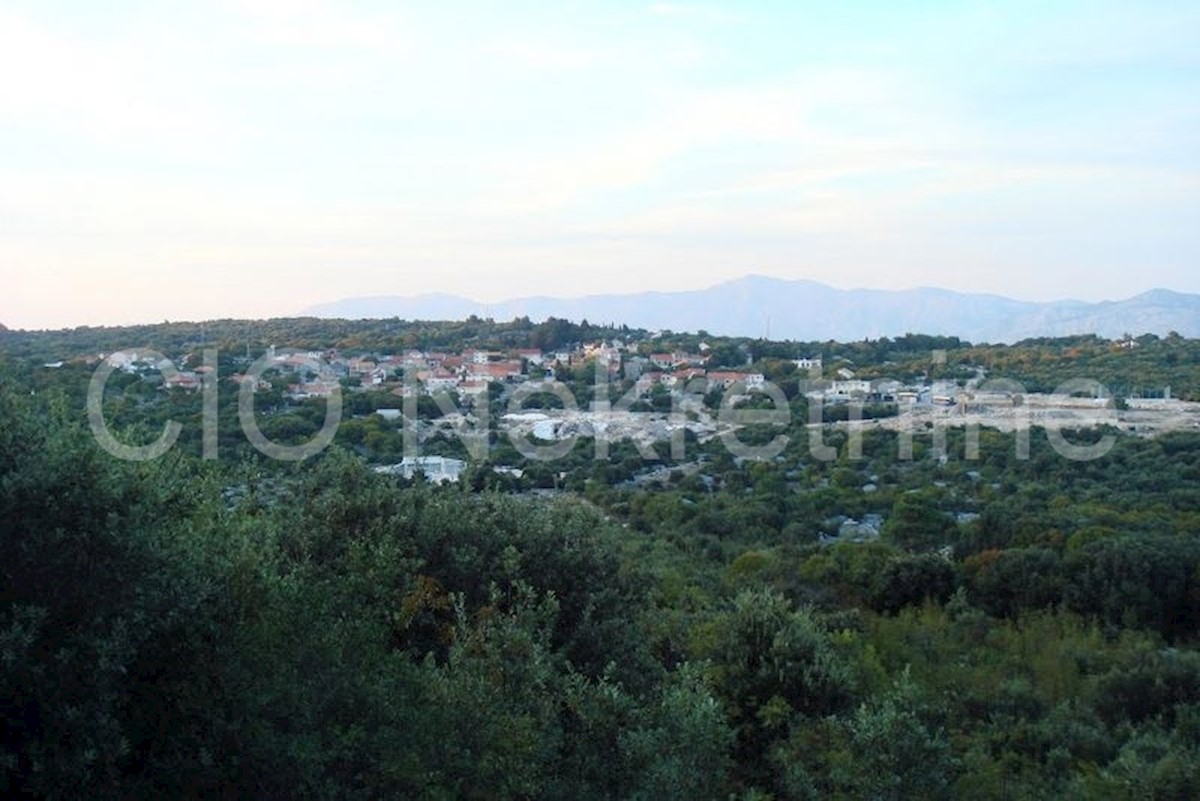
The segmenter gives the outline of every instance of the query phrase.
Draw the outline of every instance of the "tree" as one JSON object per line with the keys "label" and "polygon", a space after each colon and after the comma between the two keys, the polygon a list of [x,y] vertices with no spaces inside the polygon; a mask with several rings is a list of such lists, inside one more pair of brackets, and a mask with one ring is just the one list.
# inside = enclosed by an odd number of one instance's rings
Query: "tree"
{"label": "tree", "polygon": [[700,655],[712,659],[714,688],[727,707],[735,733],[735,773],[746,786],[769,787],[772,783],[768,758],[774,746],[787,737],[788,727],[796,716],[823,716],[844,709],[853,697],[849,669],[837,654],[830,639],[808,609],[794,609],[789,601],[774,591],[743,591],[736,596],[730,609],[714,622],[713,641]]}
{"label": "tree", "polygon": [[13,793],[52,798],[146,794],[152,786],[171,794],[214,791],[232,755],[223,752],[223,710],[210,705],[210,693],[220,682],[223,647],[208,638],[231,609],[231,601],[207,560],[194,558],[195,538],[207,536],[207,526],[183,521],[211,519],[214,509],[201,503],[203,483],[176,459],[138,467],[102,454],[62,404],[41,410],[0,391],[0,555],[0,716],[0,785]]}
{"label": "tree", "polygon": [[1066,560],[1067,583],[1064,594],[1067,605],[1082,614],[1095,614],[1114,624],[1126,623],[1147,626],[1169,635],[1180,636],[1195,633],[1200,617],[1200,545],[1193,537],[1153,536],[1123,536],[1096,540],[1070,553]]}
{"label": "tree", "polygon": [[878,610],[894,614],[905,606],[916,605],[927,599],[940,603],[947,601],[957,587],[957,576],[953,564],[947,559],[935,554],[923,554],[915,556],[899,558],[888,563],[877,576],[871,594],[872,606]]}
{"label": "tree", "polygon": [[1016,617],[1020,612],[1051,606],[1061,601],[1065,582],[1061,560],[1056,552],[1048,549],[1030,548],[1001,551],[989,550],[967,558],[963,564],[969,596],[989,614],[1001,617]]}
{"label": "tree", "polygon": [[861,705],[848,723],[851,758],[835,767],[833,780],[851,797],[887,801],[892,800],[949,798],[955,764],[947,740],[941,731],[929,725],[923,718],[924,711],[916,685],[905,674],[892,691],[874,703]]}
{"label": "tree", "polygon": [[663,686],[659,703],[650,710],[645,724],[622,735],[621,746],[630,762],[630,774],[637,777],[636,789],[626,797],[650,801],[660,799],[677,799],[681,801],[722,798],[731,765],[730,754],[734,738],[720,705],[704,685],[700,672],[685,665]]}
{"label": "tree", "polygon": [[899,496],[893,506],[892,513],[885,522],[881,533],[885,540],[908,550],[925,550],[952,543],[958,532],[957,524],[947,515],[941,511],[933,498],[924,492],[910,491]]}

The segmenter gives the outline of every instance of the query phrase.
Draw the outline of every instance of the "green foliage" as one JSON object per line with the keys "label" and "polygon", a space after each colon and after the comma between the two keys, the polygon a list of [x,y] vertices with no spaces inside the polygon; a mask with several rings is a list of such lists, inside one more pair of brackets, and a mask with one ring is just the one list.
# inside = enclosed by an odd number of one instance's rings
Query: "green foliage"
{"label": "green foliage", "polygon": [[[214,627],[231,611],[230,599],[212,581],[206,563],[188,558],[205,529],[178,525],[182,519],[204,510],[200,480],[174,461],[147,467],[108,464],[59,404],[41,414],[5,392],[0,397],[0,562],[0,658],[5,668],[0,678],[5,724],[0,749],[0,785],[48,798],[115,794],[122,772],[129,772],[130,788],[207,786],[212,783],[225,724],[204,713],[206,685],[216,680],[211,665],[221,657],[210,639]],[[167,693],[150,704],[147,692],[156,683]]]}
{"label": "green foliage", "polygon": [[737,737],[734,751],[738,775],[747,783],[766,784],[770,770],[765,758],[771,753],[773,744],[786,736],[790,722],[798,716],[821,716],[845,709],[853,697],[852,676],[829,636],[809,610],[795,608],[785,598],[771,591],[743,591],[734,598],[731,607],[712,622],[711,637],[698,650],[697,656],[710,661],[714,686],[727,707]]}
{"label": "green foliage", "polygon": [[917,605],[929,599],[942,604],[949,599],[957,585],[957,576],[952,562],[940,556],[931,554],[923,554],[915,556],[899,558],[888,563],[878,575],[871,593],[871,603],[876,610],[893,613],[906,606]]}
{"label": "green foliage", "polygon": [[1090,543],[1068,555],[1065,563],[1071,578],[1066,590],[1065,600],[1068,605],[1084,614],[1097,614],[1110,622],[1146,626],[1174,636],[1194,634],[1200,621],[1200,543],[1193,537],[1160,536],[1105,538]]}
{"label": "green foliage", "polygon": [[1014,618],[1020,612],[1051,606],[1061,601],[1065,582],[1060,556],[1055,551],[1047,549],[1014,549],[1002,551],[987,551],[967,558],[963,563],[971,598],[991,615]]}
{"label": "green foliage", "polygon": [[[554,464],[528,462],[503,442],[452,486],[434,487],[375,474],[363,462],[400,453],[402,428],[371,412],[397,402],[383,393],[352,394],[336,447],[302,465],[272,465],[238,442],[233,393],[222,393],[220,462],[199,461],[200,398],[115,374],[104,405],[119,437],[146,442],[169,417],[187,423],[177,451],[156,463],[117,463],[93,446],[81,413],[86,363],[47,370],[29,362],[144,342],[174,354],[214,339],[238,353],[274,342],[363,353],[414,347],[560,347],[617,331],[559,321],[469,321],[278,321],[3,335],[0,411],[0,790],[30,797],[572,798],[1193,798],[1200,794],[1200,667],[1196,623],[1200,618],[1200,435],[1120,436],[1108,456],[1084,463],[1061,459],[1035,429],[1029,459],[1017,458],[1013,435],[982,431],[979,459],[965,457],[965,434],[950,430],[942,459],[929,432],[914,435],[914,459],[898,458],[896,434],[872,427],[853,456],[845,430],[822,432],[838,457],[828,462],[809,453],[806,407],[790,358],[812,353],[864,375],[972,377],[978,364],[1039,386],[1073,371],[1142,387],[1169,381],[1177,391],[1197,386],[1193,341],[1142,337],[1134,349],[1087,337],[984,347],[918,335],[853,343],[781,343],[667,333],[652,348],[694,352],[703,338],[723,362],[785,380],[794,415],[785,452],[765,464],[736,460],[715,442],[687,438],[687,456],[648,465],[631,442],[612,443],[609,462],[594,460],[591,439]],[[304,440],[323,420],[321,401],[287,405],[278,376],[256,399],[266,433],[284,443]],[[425,397],[417,410],[423,425],[442,412]],[[463,455],[450,440],[431,439],[428,451]],[[522,479],[491,472],[492,463],[523,467]],[[575,383],[591,381],[586,365],[562,374]],[[882,518],[882,534],[846,535]],[[659,390],[646,405],[667,408],[673,399]],[[931,348],[947,351],[946,364],[930,364]],[[242,368],[225,353],[222,377]]]}
{"label": "green foliage", "polygon": [[958,530],[954,521],[941,511],[935,499],[928,493],[912,491],[899,496],[882,532],[884,538],[899,547],[911,550],[925,550],[953,543]]}
{"label": "green foliage", "polygon": [[[6,425],[0,435],[3,583],[0,587],[0,694],[4,719],[0,781],[9,792],[49,798],[212,794],[318,797],[527,797],[557,786],[559,797],[649,796],[673,785],[695,797],[714,796],[723,784],[729,734],[719,707],[695,677],[674,679],[656,667],[639,636],[642,580],[622,564],[596,515],[569,503],[543,509],[509,499],[399,490],[352,460],[335,455],[299,472],[269,505],[252,490],[234,507],[215,506],[216,487],[184,463],[123,464],[103,456],[63,413],[47,426],[40,413],[3,392]],[[647,759],[670,748],[678,754],[673,768]],[[605,719],[607,696],[626,713]],[[620,745],[620,760],[607,759],[607,743]]]}
{"label": "green foliage", "polygon": [[932,799],[949,798],[954,769],[954,761],[945,734],[922,718],[927,715],[918,690],[905,675],[894,689],[871,705],[863,704],[848,722],[849,744],[847,756],[835,763],[831,772],[834,783],[848,797],[899,801],[912,798]]}
{"label": "green foliage", "polygon": [[622,736],[620,744],[634,774],[640,776],[637,787],[628,798],[635,799],[715,799],[721,797],[731,765],[731,748],[734,738],[721,707],[695,671],[685,669],[677,672],[670,683],[663,686],[658,707],[650,710],[652,722],[629,731]]}

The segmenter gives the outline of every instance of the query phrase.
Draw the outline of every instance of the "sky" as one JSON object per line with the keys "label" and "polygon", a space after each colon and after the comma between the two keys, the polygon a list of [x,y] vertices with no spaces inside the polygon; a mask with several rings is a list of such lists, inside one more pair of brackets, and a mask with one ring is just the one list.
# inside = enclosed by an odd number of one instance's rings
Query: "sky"
{"label": "sky", "polygon": [[216,0],[182,3],[2,0],[0,21],[0,324],[23,328],[291,315],[312,304],[353,296],[448,292],[487,302],[514,297],[701,288],[748,274],[811,279],[844,288],[936,286],[1036,300],[1122,298],[1156,287],[1200,293],[1200,4],[1193,2],[641,2],[326,2],[322,0]]}

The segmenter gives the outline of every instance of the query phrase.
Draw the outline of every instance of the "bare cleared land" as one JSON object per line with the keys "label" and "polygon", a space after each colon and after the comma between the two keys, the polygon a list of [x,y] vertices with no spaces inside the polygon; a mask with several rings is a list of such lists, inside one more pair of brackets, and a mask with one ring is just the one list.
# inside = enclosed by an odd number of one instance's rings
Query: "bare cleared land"
{"label": "bare cleared land", "polygon": [[[854,425],[900,431],[917,431],[935,426],[962,427],[972,425],[1008,432],[1032,426],[1054,429],[1080,429],[1108,425],[1134,435],[1148,436],[1177,431],[1200,430],[1200,403],[1172,400],[1128,400],[1128,409],[1116,409],[1110,400],[1072,397],[1052,394],[965,393],[954,405],[917,404],[900,406],[900,415],[871,421],[830,423],[841,428]],[[687,404],[675,413],[592,411],[549,409],[504,415],[500,427],[514,435],[543,440],[560,440],[575,436],[606,437],[612,440],[630,439],[636,442],[662,442],[681,429],[688,429],[702,441],[740,426],[697,404]]]}

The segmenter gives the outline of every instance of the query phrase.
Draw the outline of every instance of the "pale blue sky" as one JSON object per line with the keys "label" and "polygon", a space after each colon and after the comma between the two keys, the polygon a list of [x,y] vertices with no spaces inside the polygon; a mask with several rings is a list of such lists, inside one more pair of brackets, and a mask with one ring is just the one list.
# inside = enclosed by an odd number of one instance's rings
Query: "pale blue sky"
{"label": "pale blue sky", "polygon": [[1034,299],[1123,297],[1157,286],[1200,293],[1200,3],[455,3],[342,2],[68,3],[6,1],[0,8],[0,266],[7,290],[0,298],[0,323],[23,327],[291,314],[306,305],[352,295],[447,291],[487,300],[524,295],[702,287],[749,272],[884,289],[931,285]]}

